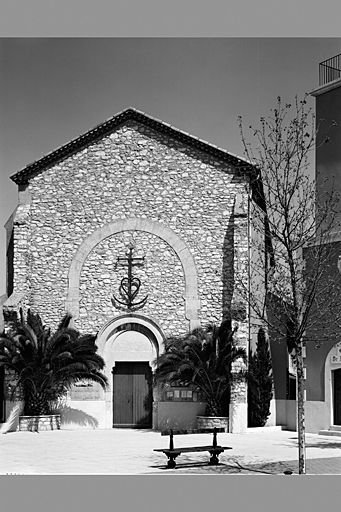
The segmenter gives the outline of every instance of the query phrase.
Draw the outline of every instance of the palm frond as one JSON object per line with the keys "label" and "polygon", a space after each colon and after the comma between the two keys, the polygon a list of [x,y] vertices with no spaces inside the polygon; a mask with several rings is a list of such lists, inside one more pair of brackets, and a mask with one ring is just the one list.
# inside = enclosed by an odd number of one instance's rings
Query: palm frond
{"label": "palm frond", "polygon": [[72,319],[72,315],[70,313],[66,313],[60,322],[58,326],[57,331],[67,328],[68,328]]}
{"label": "palm frond", "polygon": [[13,397],[18,391],[22,395],[25,403],[25,413],[30,414],[30,411],[46,411],[50,408],[49,403],[61,399],[72,383],[83,378],[97,382],[105,389],[107,385],[107,378],[101,371],[105,365],[103,358],[98,354],[95,342],[96,337],[89,334],[82,335],[75,329],[70,327],[71,315],[65,315],[54,334],[45,327],[39,315],[28,310],[26,320],[21,310],[19,319],[11,323],[9,331],[0,337],[0,366],[6,367],[14,372],[17,380],[13,392]]}
{"label": "palm frond", "polygon": [[246,351],[242,348],[236,346],[234,339],[236,328],[232,328],[231,320],[226,320],[219,327],[213,324],[208,325],[205,329],[201,328],[196,329],[187,335],[180,337],[172,337],[165,341],[165,351],[156,359],[157,368],[155,374],[155,382],[168,383],[182,382],[186,385],[194,385],[201,390],[210,406],[216,413],[222,410],[224,401],[226,401],[231,385],[236,379],[245,377],[245,371],[242,370],[238,372],[232,371],[232,364],[240,359],[246,362]]}

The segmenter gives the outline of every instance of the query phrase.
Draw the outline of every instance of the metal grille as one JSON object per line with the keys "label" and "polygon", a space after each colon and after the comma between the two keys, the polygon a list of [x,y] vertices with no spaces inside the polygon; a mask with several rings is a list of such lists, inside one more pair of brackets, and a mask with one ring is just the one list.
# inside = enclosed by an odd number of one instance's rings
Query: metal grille
{"label": "metal grille", "polygon": [[319,85],[321,86],[326,84],[334,80],[341,78],[341,54],[337,55],[324,61],[319,64]]}

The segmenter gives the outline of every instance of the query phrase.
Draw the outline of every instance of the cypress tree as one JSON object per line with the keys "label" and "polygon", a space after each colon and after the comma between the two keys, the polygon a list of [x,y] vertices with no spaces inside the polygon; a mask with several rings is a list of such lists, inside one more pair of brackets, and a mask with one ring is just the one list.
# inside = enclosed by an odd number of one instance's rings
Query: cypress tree
{"label": "cypress tree", "polygon": [[250,355],[248,375],[248,427],[261,427],[265,425],[270,413],[270,402],[273,396],[273,382],[272,365],[270,353],[264,329],[260,328],[258,332],[257,341],[257,345],[255,353]]}

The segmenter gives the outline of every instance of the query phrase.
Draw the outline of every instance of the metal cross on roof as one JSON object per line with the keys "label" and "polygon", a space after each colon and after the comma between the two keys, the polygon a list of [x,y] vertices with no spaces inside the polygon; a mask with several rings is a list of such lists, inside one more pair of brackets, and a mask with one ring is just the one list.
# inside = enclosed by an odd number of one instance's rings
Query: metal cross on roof
{"label": "metal cross on roof", "polygon": [[130,310],[134,309],[134,310],[142,308],[146,303],[148,296],[137,302],[133,302],[139,292],[141,284],[140,278],[133,277],[133,266],[144,266],[144,257],[134,257],[133,255],[134,247],[131,245],[128,250],[125,257],[118,257],[117,260],[118,265],[124,266],[128,266],[128,276],[123,278],[120,284],[119,291],[123,301],[113,295],[112,303],[116,308],[118,305],[125,306]]}

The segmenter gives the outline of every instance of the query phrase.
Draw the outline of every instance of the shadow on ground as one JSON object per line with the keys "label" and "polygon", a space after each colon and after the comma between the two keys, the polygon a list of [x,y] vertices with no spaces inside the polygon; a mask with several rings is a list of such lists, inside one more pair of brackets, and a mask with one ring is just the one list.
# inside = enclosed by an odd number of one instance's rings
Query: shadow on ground
{"label": "shadow on ground", "polygon": [[[317,441],[311,442],[310,442],[306,440],[306,448],[334,449],[338,449],[341,450],[341,437],[339,442],[334,440],[328,441],[326,438]],[[293,437],[289,439],[294,441],[298,442],[298,438],[296,437]]]}
{"label": "shadow on ground", "polygon": [[165,465],[153,465],[148,467],[161,470],[171,474],[185,470],[187,470],[186,473],[203,474],[252,474],[273,475],[284,474],[285,471],[289,471],[293,474],[296,469],[297,463],[294,461],[287,462],[265,463],[254,465],[247,465],[240,464],[238,460],[230,458],[229,463],[224,462],[214,466],[209,465],[207,462],[195,462],[177,463],[175,469],[170,469]]}
{"label": "shadow on ground", "polygon": [[75,424],[77,425],[90,427],[97,428],[99,423],[97,419],[81,410],[64,405],[55,410],[61,415],[61,425]]}

